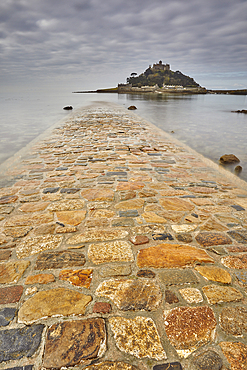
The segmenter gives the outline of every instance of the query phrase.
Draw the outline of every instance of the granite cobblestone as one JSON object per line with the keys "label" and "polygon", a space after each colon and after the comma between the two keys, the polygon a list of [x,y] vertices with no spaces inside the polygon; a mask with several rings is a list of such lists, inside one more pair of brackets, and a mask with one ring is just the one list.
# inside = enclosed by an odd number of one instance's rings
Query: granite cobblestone
{"label": "granite cobblestone", "polygon": [[247,369],[247,296],[247,184],[229,175],[133,113],[121,107],[103,103],[76,110],[46,138],[32,146],[29,153],[7,169],[1,181],[0,198],[0,369],[42,370],[46,369],[159,370],[167,369],[192,370]]}

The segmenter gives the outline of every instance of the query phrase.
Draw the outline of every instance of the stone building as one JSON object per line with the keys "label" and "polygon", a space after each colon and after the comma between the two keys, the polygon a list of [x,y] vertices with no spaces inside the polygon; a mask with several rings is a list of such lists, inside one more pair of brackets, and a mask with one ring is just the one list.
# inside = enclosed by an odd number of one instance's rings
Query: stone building
{"label": "stone building", "polygon": [[152,70],[158,71],[160,70],[164,70],[162,71],[166,70],[169,71],[170,69],[170,65],[168,64],[163,64],[161,60],[160,59],[159,63],[155,64],[153,64]]}

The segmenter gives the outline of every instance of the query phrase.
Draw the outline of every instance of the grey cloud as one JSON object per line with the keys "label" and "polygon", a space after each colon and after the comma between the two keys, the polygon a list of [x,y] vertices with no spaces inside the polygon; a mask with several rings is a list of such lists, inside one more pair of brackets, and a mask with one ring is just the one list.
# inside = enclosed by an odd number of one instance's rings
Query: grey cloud
{"label": "grey cloud", "polygon": [[73,0],[69,2],[65,0],[1,0],[0,5],[0,43],[2,58],[2,71],[12,73],[19,73],[22,67],[22,75],[29,74],[34,70],[36,74],[40,70],[41,75],[47,67],[47,73],[58,74],[66,67],[71,73],[82,73],[86,69],[88,74],[94,73],[95,69],[109,68],[117,75],[120,70],[141,68],[146,66],[161,59],[185,73],[201,73],[209,68],[227,72],[237,68],[241,71],[246,71],[246,44],[247,24],[246,20],[247,2],[243,0],[186,0],[128,0]]}

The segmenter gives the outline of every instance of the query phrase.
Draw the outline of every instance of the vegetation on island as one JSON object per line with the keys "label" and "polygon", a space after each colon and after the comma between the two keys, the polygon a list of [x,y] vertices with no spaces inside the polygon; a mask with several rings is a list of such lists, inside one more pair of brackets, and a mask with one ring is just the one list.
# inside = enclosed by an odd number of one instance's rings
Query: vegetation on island
{"label": "vegetation on island", "polygon": [[160,70],[155,69],[150,66],[150,67],[145,70],[145,72],[140,74],[138,77],[136,73],[131,73],[131,76],[127,78],[127,83],[132,85],[134,87],[149,86],[153,86],[157,85],[161,88],[164,85],[180,86],[187,87],[200,87],[200,85],[194,81],[194,79],[190,77],[183,74],[182,72],[178,71],[175,72],[171,70],[164,70],[160,69]]}

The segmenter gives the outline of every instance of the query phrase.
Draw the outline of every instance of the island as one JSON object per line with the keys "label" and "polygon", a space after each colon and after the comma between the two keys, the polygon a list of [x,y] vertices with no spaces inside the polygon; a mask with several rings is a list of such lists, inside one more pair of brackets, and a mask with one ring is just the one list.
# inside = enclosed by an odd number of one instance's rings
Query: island
{"label": "island", "polygon": [[185,75],[178,70],[173,72],[170,68],[170,64],[165,64],[160,60],[159,62],[149,66],[144,72],[139,75],[133,72],[126,80],[126,83],[119,83],[118,86],[113,88],[99,89],[95,91],[76,91],[73,93],[106,93],[131,94],[144,93],[167,94],[175,93],[184,94],[224,94],[247,95],[247,89],[241,90],[209,90],[204,87],[201,87],[192,77]]}

